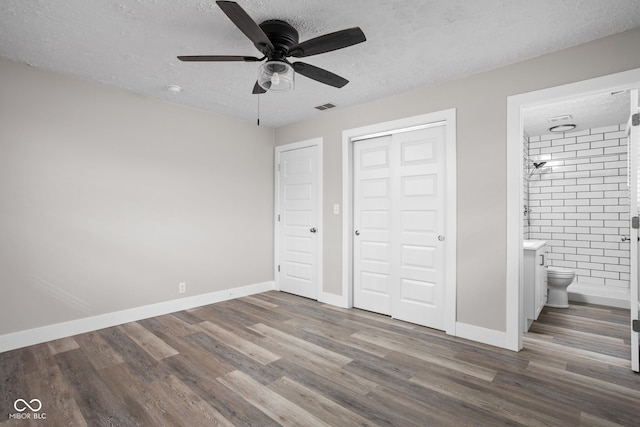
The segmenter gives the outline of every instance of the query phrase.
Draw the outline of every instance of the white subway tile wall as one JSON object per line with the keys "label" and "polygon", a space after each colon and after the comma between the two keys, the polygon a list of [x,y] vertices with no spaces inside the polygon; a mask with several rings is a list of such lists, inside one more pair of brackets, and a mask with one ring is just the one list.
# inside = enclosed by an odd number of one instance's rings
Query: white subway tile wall
{"label": "white subway tile wall", "polygon": [[573,269],[576,273],[576,282],[582,285],[628,288],[630,276],[629,241],[622,242],[622,236],[629,236],[629,208],[627,139],[625,129],[626,125],[622,124],[580,131],[529,137],[524,146],[528,151],[523,156],[529,165],[525,170],[525,186],[527,186],[526,172],[531,166],[531,162],[547,161],[546,165],[528,180],[531,225],[527,226],[525,217],[525,238],[545,240],[549,243],[548,265]]}

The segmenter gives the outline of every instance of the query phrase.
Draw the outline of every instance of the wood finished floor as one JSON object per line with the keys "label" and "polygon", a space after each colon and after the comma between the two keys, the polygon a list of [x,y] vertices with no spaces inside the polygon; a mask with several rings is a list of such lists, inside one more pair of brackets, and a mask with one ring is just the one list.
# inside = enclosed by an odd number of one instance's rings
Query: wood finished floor
{"label": "wood finished floor", "polygon": [[[628,311],[576,303],[566,310],[545,308],[524,339],[526,349],[517,353],[447,336],[443,333],[360,310],[344,310],[275,291],[122,325],[0,354],[0,425],[175,426],[239,425],[244,426],[349,426],[356,425],[411,426],[517,425],[606,426],[640,424],[640,376],[629,371]],[[15,400],[39,398],[47,420],[9,420]]]}

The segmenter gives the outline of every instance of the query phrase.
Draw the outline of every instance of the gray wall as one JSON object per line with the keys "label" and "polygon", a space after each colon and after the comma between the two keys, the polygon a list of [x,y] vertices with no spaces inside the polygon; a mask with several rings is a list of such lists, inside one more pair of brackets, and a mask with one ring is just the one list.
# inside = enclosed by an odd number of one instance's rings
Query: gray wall
{"label": "gray wall", "polygon": [[324,286],[326,292],[341,294],[341,218],[331,212],[332,203],[341,203],[341,132],[345,130],[405,117],[453,108],[457,108],[457,180],[458,192],[457,318],[459,322],[501,331],[506,331],[506,100],[508,96],[555,86],[640,67],[640,56],[632,54],[640,43],[640,28],[559,52],[457,80],[431,86],[353,107],[320,112],[311,120],[276,129],[276,146],[320,136],[324,138],[324,223]]}
{"label": "gray wall", "polygon": [[[0,59],[0,292],[0,335],[41,326],[230,288],[273,280],[273,130],[240,120],[143,97],[100,84],[82,81]],[[178,295],[178,282],[187,282],[187,294]]]}

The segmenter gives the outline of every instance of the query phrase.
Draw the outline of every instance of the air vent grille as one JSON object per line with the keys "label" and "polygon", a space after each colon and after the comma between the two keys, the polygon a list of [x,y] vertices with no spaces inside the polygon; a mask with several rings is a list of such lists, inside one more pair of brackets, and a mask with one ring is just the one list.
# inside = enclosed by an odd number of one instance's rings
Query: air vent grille
{"label": "air vent grille", "polygon": [[563,115],[552,117],[548,117],[547,120],[552,123],[556,123],[562,121],[571,120],[572,118],[572,116],[567,114],[568,115]]}
{"label": "air vent grille", "polygon": [[320,105],[313,108],[320,110],[321,111],[332,108],[336,107],[337,106],[331,103],[327,103],[322,105]]}

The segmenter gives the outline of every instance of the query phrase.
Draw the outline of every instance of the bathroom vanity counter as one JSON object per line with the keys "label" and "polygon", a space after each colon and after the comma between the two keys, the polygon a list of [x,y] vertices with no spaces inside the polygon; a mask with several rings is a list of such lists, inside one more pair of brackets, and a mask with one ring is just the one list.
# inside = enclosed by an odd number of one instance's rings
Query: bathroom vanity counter
{"label": "bathroom vanity counter", "polygon": [[526,250],[537,250],[545,246],[546,246],[547,242],[543,240],[524,240],[523,243],[523,249]]}

